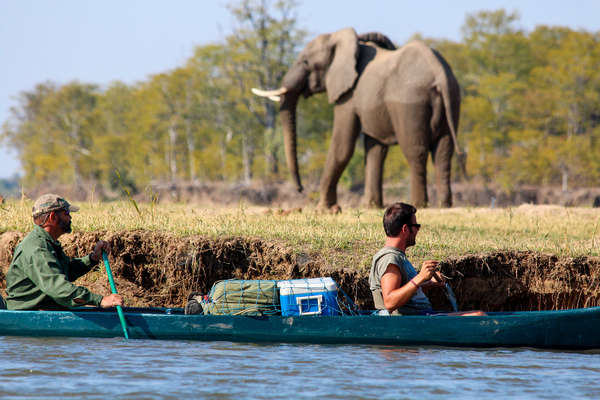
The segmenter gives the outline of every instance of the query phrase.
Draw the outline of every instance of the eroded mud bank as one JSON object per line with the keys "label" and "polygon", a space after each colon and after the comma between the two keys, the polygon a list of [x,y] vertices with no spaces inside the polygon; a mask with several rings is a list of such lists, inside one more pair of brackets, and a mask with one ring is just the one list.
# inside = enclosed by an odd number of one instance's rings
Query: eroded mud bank
{"label": "eroded mud bank", "polygon": [[[112,242],[111,264],[119,292],[123,294],[129,306],[183,306],[188,295],[191,291],[208,292],[215,281],[228,278],[251,279],[287,279],[323,276],[332,276],[349,296],[362,308],[373,308],[367,280],[367,272],[347,269],[333,269],[323,261],[319,255],[296,256],[291,249],[256,239],[241,238],[211,239],[195,236],[180,238],[165,232],[133,232],[111,232],[77,233],[63,236],[61,240],[68,256],[83,255],[90,252],[95,242],[101,238]],[[560,309],[600,305],[600,257],[563,258],[529,252],[499,252],[491,254],[463,256],[446,260],[442,263],[442,272],[449,277],[461,309],[515,310]],[[0,284],[3,290],[5,286],[4,275],[9,266],[14,248],[25,234],[18,232],[8,232],[0,235]],[[109,294],[109,288],[103,268],[84,277],[77,282],[98,293]],[[438,289],[428,293],[436,308],[447,310],[450,306],[442,292]]]}

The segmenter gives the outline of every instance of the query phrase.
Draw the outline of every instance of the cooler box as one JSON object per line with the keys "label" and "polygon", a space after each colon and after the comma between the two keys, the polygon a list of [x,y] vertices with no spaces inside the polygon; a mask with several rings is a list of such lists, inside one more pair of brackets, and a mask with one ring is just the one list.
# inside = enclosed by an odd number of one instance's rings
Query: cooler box
{"label": "cooler box", "polygon": [[317,278],[290,280],[278,281],[277,285],[279,289],[281,310],[283,316],[306,315],[339,315],[340,311],[337,300],[338,287],[334,280],[328,276],[323,278]]}

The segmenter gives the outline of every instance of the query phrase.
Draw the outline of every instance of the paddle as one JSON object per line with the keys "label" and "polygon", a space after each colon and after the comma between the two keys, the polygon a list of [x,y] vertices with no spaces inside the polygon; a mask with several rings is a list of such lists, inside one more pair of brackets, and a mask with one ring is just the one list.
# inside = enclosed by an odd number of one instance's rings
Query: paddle
{"label": "paddle", "polygon": [[[117,294],[116,286],[115,286],[108,258],[106,252],[102,250],[102,255],[107,274],[112,293]],[[116,306],[118,315],[119,317],[124,334],[125,339],[128,339],[128,335],[126,322],[123,313],[121,306]]]}
{"label": "paddle", "polygon": [[438,266],[438,274],[441,275],[435,278],[440,282],[444,282],[444,286],[445,292],[446,297],[450,303],[453,309],[453,312],[457,312],[458,310],[456,297],[451,287],[448,283],[443,280],[446,279],[451,279],[443,274],[439,268]]}
{"label": "paddle", "polygon": [[445,285],[445,290],[446,296],[449,301],[450,302],[454,312],[458,311],[457,303],[455,295],[450,285],[446,282]]}

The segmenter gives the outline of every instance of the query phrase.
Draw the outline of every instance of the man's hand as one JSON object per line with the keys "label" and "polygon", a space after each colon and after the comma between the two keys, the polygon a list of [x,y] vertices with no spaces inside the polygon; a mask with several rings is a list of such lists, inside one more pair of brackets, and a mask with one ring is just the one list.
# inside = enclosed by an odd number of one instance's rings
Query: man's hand
{"label": "man's hand", "polygon": [[432,277],[436,276],[436,272],[438,264],[438,261],[432,260],[428,260],[423,262],[421,269],[417,276],[413,278],[419,286],[426,282],[430,281]]}
{"label": "man's hand", "polygon": [[102,256],[102,250],[106,251],[107,254],[110,254],[111,248],[110,244],[106,241],[101,240],[97,242],[92,253],[90,255],[91,261],[95,263],[99,262]]}
{"label": "man's hand", "polygon": [[436,270],[433,274],[432,279],[422,284],[421,286],[428,287],[444,287],[446,282],[445,278],[442,276],[440,271]]}
{"label": "man's hand", "polygon": [[117,294],[111,294],[107,296],[104,296],[101,302],[100,306],[103,308],[107,308],[117,306],[122,306],[123,304],[123,299],[121,295]]}
{"label": "man's hand", "polygon": [[445,279],[438,267],[434,273],[432,280],[435,282],[441,283],[445,283]]}

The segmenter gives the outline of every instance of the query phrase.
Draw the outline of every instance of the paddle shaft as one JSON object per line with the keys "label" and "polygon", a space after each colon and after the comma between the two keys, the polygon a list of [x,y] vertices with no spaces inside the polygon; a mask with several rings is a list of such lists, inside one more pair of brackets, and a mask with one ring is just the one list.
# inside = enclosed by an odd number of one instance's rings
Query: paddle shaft
{"label": "paddle shaft", "polygon": [[458,311],[457,303],[455,295],[450,285],[446,282],[445,285],[445,290],[446,296],[449,301],[450,302],[454,312]]}
{"label": "paddle shaft", "polygon": [[[106,252],[102,250],[102,255],[107,274],[112,293],[117,295],[117,290],[114,281],[108,258]],[[125,339],[128,339],[128,335],[126,322],[124,316],[121,306],[116,306],[121,325],[123,330]]]}

